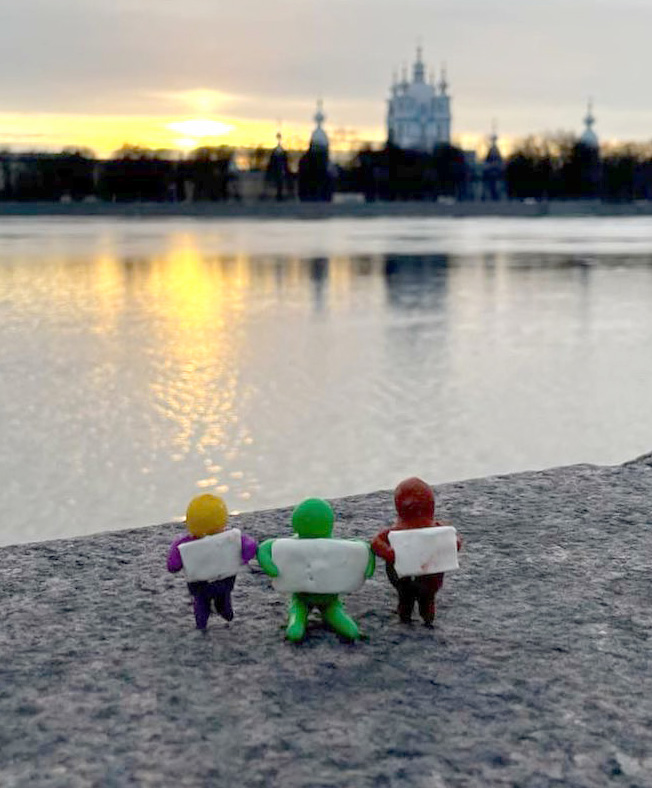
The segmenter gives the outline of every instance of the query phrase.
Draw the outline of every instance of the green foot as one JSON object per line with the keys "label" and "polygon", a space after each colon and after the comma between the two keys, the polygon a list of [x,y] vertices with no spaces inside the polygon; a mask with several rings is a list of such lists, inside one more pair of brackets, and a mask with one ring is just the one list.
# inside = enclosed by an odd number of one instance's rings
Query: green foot
{"label": "green foot", "polygon": [[359,629],[356,623],[347,615],[341,602],[338,600],[329,605],[323,612],[323,618],[338,634],[350,640],[358,640],[360,637]]}
{"label": "green foot", "polygon": [[292,621],[286,629],[286,636],[289,641],[294,642],[298,642],[304,639],[306,632],[306,627],[301,622],[297,621]]}
{"label": "green foot", "polygon": [[305,637],[308,614],[309,610],[307,605],[298,597],[294,595],[291,600],[288,611],[288,625],[286,631],[286,638],[292,642],[299,642]]}

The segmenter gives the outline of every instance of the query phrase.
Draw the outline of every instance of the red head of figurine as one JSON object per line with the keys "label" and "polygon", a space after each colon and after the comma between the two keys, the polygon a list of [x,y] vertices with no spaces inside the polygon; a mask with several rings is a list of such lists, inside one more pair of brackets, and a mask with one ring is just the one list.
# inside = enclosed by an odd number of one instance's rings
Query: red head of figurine
{"label": "red head of figurine", "polygon": [[418,477],[412,477],[403,481],[395,488],[394,497],[398,518],[395,528],[420,528],[434,525],[435,500],[434,495],[429,485]]}

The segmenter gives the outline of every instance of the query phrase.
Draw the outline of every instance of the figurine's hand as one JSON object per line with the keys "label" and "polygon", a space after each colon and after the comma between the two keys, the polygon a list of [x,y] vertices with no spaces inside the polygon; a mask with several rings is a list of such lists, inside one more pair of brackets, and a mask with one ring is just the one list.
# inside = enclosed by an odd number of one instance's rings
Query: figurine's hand
{"label": "figurine's hand", "polygon": [[388,564],[393,564],[395,561],[395,552],[391,546],[388,538],[389,530],[386,530],[376,535],[371,543],[371,548],[374,553],[381,558]]}
{"label": "figurine's hand", "polygon": [[257,550],[257,545],[255,540],[251,537],[244,533],[241,533],[241,558],[242,564],[246,564],[256,556]]}
{"label": "figurine's hand", "polygon": [[373,576],[375,569],[375,556],[369,547],[369,557],[367,565],[365,572],[365,579],[369,579]]}
{"label": "figurine's hand", "polygon": [[174,573],[181,571],[183,565],[181,556],[178,545],[179,541],[178,539],[172,546],[169,552],[167,560],[167,568],[169,572]]}
{"label": "figurine's hand", "polygon": [[256,556],[261,567],[265,573],[272,577],[278,577],[279,571],[272,559],[272,546],[275,539],[269,539],[259,545]]}

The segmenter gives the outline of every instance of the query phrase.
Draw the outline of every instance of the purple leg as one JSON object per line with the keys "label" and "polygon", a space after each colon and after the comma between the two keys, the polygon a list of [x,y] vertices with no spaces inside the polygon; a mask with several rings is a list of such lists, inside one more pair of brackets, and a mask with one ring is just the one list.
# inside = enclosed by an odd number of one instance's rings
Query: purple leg
{"label": "purple leg", "polygon": [[209,599],[208,599],[202,595],[194,595],[193,599],[195,619],[197,628],[201,630],[206,629],[207,624],[210,613]]}
{"label": "purple leg", "polygon": [[231,603],[230,592],[226,592],[215,597],[215,606],[217,611],[225,620],[230,621],[233,619],[233,612]]}

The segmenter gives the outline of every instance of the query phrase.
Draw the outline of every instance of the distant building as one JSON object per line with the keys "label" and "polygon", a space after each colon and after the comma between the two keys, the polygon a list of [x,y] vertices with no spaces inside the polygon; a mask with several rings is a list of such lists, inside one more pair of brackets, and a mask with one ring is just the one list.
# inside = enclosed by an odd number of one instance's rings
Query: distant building
{"label": "distant building", "polygon": [[590,148],[599,149],[599,140],[593,128],[595,121],[592,109],[592,101],[589,100],[587,111],[587,114],[584,119],[585,129],[580,137],[579,142],[584,145]]}
{"label": "distant building", "polygon": [[317,111],[314,117],[316,127],[311,136],[309,149],[300,159],[298,171],[298,194],[301,201],[328,202],[332,200],[333,190],[333,175],[329,159],[329,140],[322,126],[325,117],[321,100],[317,103]]}
{"label": "distant building", "polygon": [[506,196],[505,179],[505,167],[502,155],[498,146],[498,137],[494,128],[489,139],[490,144],[489,149],[484,161],[482,171],[482,201],[497,201],[502,199]]}
{"label": "distant building", "polygon": [[435,86],[433,74],[426,82],[421,47],[418,46],[416,60],[413,66],[412,81],[408,82],[406,69],[404,68],[401,81],[394,79],[388,104],[387,120],[388,140],[402,149],[431,152],[436,144],[450,142],[451,128],[451,114],[446,75],[443,69],[439,83]]}
{"label": "distant building", "polygon": [[323,110],[323,103],[320,99],[317,103],[317,111],[314,118],[317,127],[313,130],[310,141],[310,149],[314,151],[318,150],[326,154],[327,158],[329,151],[329,140],[327,135],[322,126],[325,120],[325,116]]}
{"label": "distant building", "polygon": [[287,153],[284,149],[281,143],[281,134],[277,132],[277,144],[270,156],[266,171],[265,180],[266,185],[273,191],[274,196],[277,201],[281,201],[289,195],[290,191],[290,176]]}
{"label": "distant building", "polygon": [[588,199],[596,199],[602,191],[602,166],[601,162],[599,140],[593,128],[595,121],[592,109],[592,101],[589,100],[586,115],[584,119],[585,129],[574,148],[570,164],[568,179],[568,187],[572,196]]}

